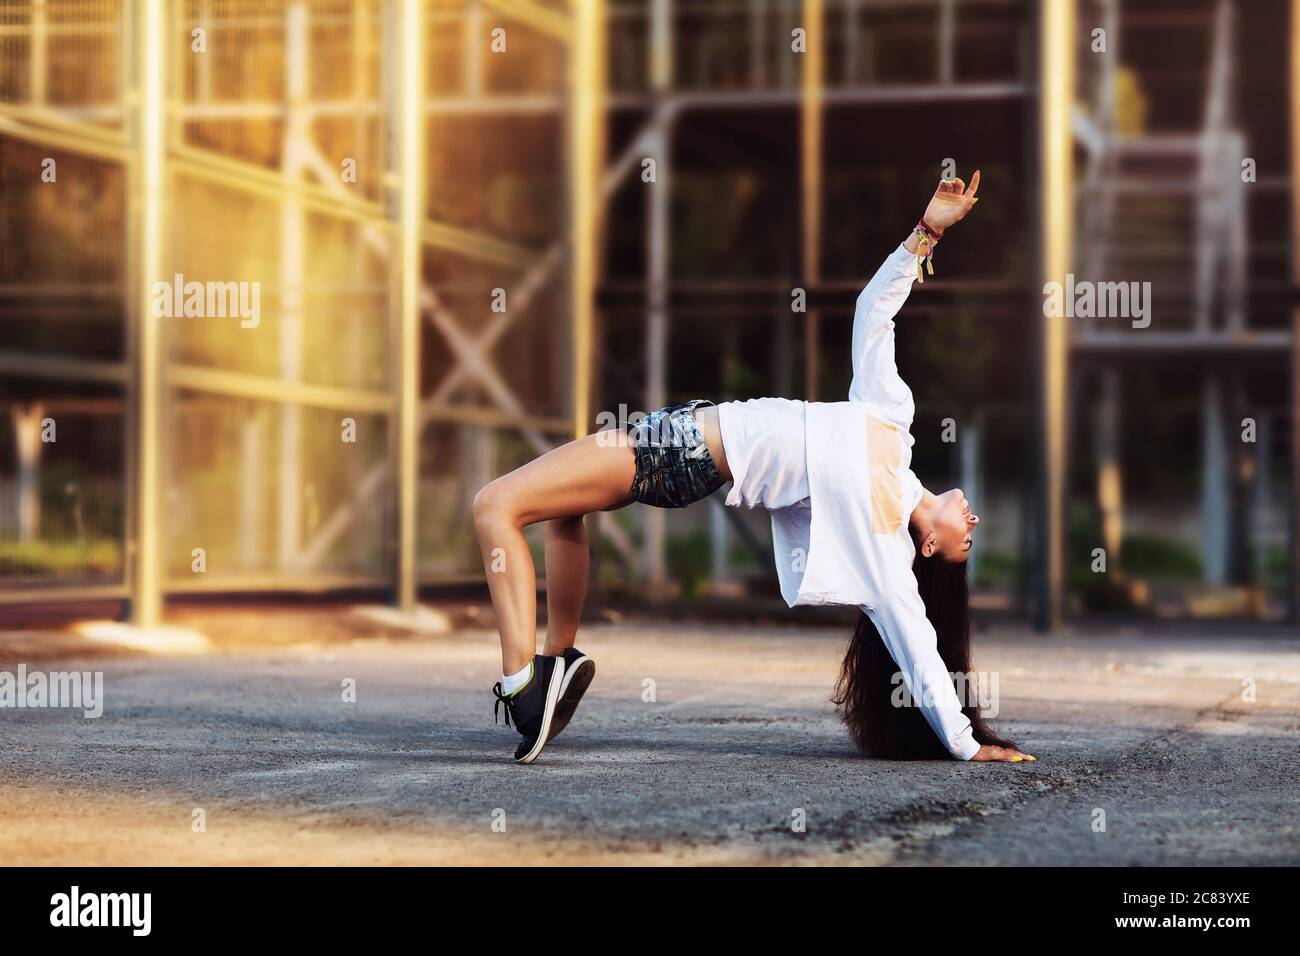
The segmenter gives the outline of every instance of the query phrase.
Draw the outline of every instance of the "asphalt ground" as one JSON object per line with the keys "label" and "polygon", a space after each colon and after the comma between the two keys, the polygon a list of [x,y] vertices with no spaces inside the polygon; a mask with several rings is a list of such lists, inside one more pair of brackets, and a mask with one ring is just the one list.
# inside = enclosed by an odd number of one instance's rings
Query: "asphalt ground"
{"label": "asphalt ground", "polygon": [[570,727],[529,767],[513,764],[514,731],[493,723],[490,687],[500,668],[494,632],[465,626],[439,636],[410,636],[334,611],[208,611],[187,620],[211,638],[207,649],[185,654],[131,652],[49,632],[12,632],[0,637],[0,671],[102,671],[104,710],[96,720],[69,709],[0,708],[0,844],[15,864],[273,864],[610,863],[1268,865],[1300,863],[1297,787],[1300,782],[1300,640],[1280,632],[1085,632],[1047,638],[1006,626],[979,631],[974,666],[999,680],[997,726],[1040,759],[1027,764],[893,763],[858,757],[828,698],[847,635],[842,629],[686,624],[604,624],[583,628],[578,644],[597,661],[598,674]]}

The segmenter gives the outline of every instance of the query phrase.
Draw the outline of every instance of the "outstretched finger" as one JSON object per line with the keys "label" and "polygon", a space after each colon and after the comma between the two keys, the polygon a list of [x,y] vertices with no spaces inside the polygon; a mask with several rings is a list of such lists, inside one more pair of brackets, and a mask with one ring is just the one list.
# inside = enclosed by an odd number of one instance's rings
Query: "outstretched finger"
{"label": "outstretched finger", "polygon": [[980,181],[980,171],[976,170],[973,175],[969,188],[966,189],[964,194],[967,198],[971,198],[975,197]]}

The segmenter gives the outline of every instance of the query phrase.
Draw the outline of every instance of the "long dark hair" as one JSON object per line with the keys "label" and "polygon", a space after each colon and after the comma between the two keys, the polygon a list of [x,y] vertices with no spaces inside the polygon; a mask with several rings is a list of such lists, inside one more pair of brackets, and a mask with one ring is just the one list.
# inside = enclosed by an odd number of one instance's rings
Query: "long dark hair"
{"label": "long dark hair", "polygon": [[[858,749],[867,756],[900,760],[941,759],[950,755],[917,706],[894,706],[892,699],[899,670],[869,616],[861,611],[832,697]],[[938,555],[923,558],[917,532],[910,528],[917,553],[912,568],[927,615],[937,634],[938,650],[948,672],[963,676],[971,673],[970,648],[969,593],[965,562],[949,562]],[[975,740],[982,745],[1014,747],[1013,743],[993,733],[981,716],[969,681],[956,681],[956,688],[963,697],[963,712],[970,720]]]}

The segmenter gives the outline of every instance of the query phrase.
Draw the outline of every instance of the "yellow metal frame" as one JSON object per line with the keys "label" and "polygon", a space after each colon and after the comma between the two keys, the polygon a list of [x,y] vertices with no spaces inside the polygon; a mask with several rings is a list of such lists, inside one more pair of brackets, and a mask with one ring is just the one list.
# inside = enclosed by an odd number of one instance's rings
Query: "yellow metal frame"
{"label": "yellow metal frame", "polygon": [[72,152],[115,161],[126,161],[131,155],[131,143],[123,132],[76,120],[69,120],[48,109],[37,109],[8,104],[0,104],[0,133],[24,140],[53,146]]}
{"label": "yellow metal frame", "polygon": [[[1074,106],[1076,9],[1074,0],[1045,0],[1040,9],[1039,20],[1041,217],[1042,282],[1064,282],[1072,257],[1074,204],[1072,111]],[[1065,504],[1069,329],[1065,316],[1044,317],[1043,346],[1043,497],[1044,586],[1040,595],[1044,605],[1039,610],[1039,626],[1054,630],[1062,624],[1065,577]]]}
{"label": "yellow metal frame", "polygon": [[[806,51],[802,58],[801,82],[802,278],[806,288],[814,288],[820,281],[822,172],[823,114],[825,62],[824,9],[822,0],[803,0],[803,26],[806,32]],[[818,381],[818,360],[820,335],[818,310],[810,309],[805,315],[805,390],[808,401],[817,401]]]}
{"label": "yellow metal frame", "polygon": [[[71,600],[82,594],[129,594],[133,622],[147,627],[160,623],[163,592],[250,587],[243,578],[172,581],[167,579],[161,506],[165,482],[165,444],[161,441],[167,398],[176,389],[276,403],[392,416],[394,442],[386,470],[396,497],[398,551],[394,579],[398,603],[409,609],[416,602],[419,448],[422,424],[437,421],[520,430],[536,444],[589,428],[604,140],[604,4],[595,0],[576,0],[561,12],[528,0],[483,0],[488,7],[564,46],[572,121],[566,131],[572,201],[570,254],[572,302],[570,414],[562,418],[530,414],[508,401],[500,407],[459,406],[419,395],[421,323],[437,308],[436,293],[421,284],[424,248],[448,251],[522,276],[523,288],[539,283],[545,262],[561,263],[563,242],[545,254],[471,230],[428,220],[425,195],[427,121],[433,107],[424,89],[428,16],[426,0],[390,0],[397,50],[393,107],[375,103],[366,108],[390,109],[399,137],[393,163],[394,202],[387,204],[188,145],[180,133],[197,109],[182,102],[177,87],[186,58],[172,34],[180,8],[177,0],[127,0],[119,38],[125,81],[121,104],[103,107],[123,117],[120,127],[98,125],[42,103],[0,105],[0,133],[123,165],[129,184],[126,299],[128,315],[126,360],[117,363],[58,356],[32,356],[0,350],[0,368],[44,378],[112,383],[123,386],[128,424],[125,580],[120,585],[50,589]],[[345,388],[167,361],[166,324],[152,316],[152,282],[166,271],[168,186],[184,176],[363,226],[376,249],[392,249],[394,381],[390,389]],[[286,573],[258,579],[300,589],[314,586],[302,574]],[[284,115],[289,106],[268,103],[237,107]],[[328,581],[363,585],[373,579],[333,575]],[[316,104],[294,101],[293,108],[310,109]],[[326,104],[335,112],[356,104]],[[3,591],[0,602],[22,598]]]}
{"label": "yellow metal frame", "polygon": [[424,33],[423,0],[399,0],[399,174],[400,178],[398,255],[394,257],[399,271],[397,300],[399,316],[397,447],[398,541],[397,602],[402,609],[410,611],[416,606],[417,520],[417,496],[419,475],[421,310],[420,295],[423,226],[425,218],[425,115],[422,107],[424,75]]}
{"label": "yellow metal frame", "polygon": [[604,141],[605,10],[603,0],[573,0],[570,37],[568,82],[571,114],[569,125],[569,189],[572,206],[571,297],[572,317],[572,427],[575,438],[586,434],[592,426],[591,408],[595,298],[599,257],[599,224]]}
{"label": "yellow metal frame", "polygon": [[[566,42],[577,37],[569,21],[563,15],[528,0],[482,0],[485,6],[506,14],[554,40]],[[575,0],[574,4],[575,8],[587,7],[592,0]],[[601,0],[594,0],[597,5]],[[579,12],[575,9],[575,15]]]}
{"label": "yellow metal frame", "polygon": [[135,373],[129,394],[135,431],[131,512],[134,547],[127,550],[133,559],[132,622],[141,627],[157,626],[162,616],[162,560],[159,504],[162,496],[161,413],[163,386],[161,367],[163,354],[162,323],[152,315],[152,280],[162,274],[165,236],[164,204],[166,184],[166,32],[169,12],[166,0],[137,0],[134,9],[135,60],[138,66],[134,131],[137,161],[133,169],[136,252],[133,273],[132,313]]}

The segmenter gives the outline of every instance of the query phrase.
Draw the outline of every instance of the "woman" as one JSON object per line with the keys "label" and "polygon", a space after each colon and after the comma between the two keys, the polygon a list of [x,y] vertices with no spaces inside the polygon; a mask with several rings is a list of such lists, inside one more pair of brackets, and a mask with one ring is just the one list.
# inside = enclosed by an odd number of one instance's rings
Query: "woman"
{"label": "woman", "polygon": [[[573,647],[589,571],[584,515],[640,502],[661,507],[684,507],[733,482],[726,504],[769,509],[781,592],[788,604],[848,604],[862,609],[834,697],[858,747],[868,754],[902,760],[949,754],[961,760],[1033,761],[984,727],[967,688],[959,698],[953,672],[963,684],[970,670],[965,563],[979,521],[959,489],[935,495],[923,488],[910,469],[914,400],[895,368],[893,320],[941,238],[976,205],[980,175],[977,170],[968,189],[960,179],[942,181],[910,236],[884,263],[857,299],[852,341],[854,375],[847,403],[812,403],[773,398],[721,404],[699,401],[657,410],[623,432],[602,432],[571,442],[490,483],[475,496],[474,516],[502,641],[503,676],[493,693],[523,738],[514,757],[529,764],[567,724],[595,672],[594,662]],[[536,655],[536,575],[522,528],[545,521],[548,630],[542,654]]]}

